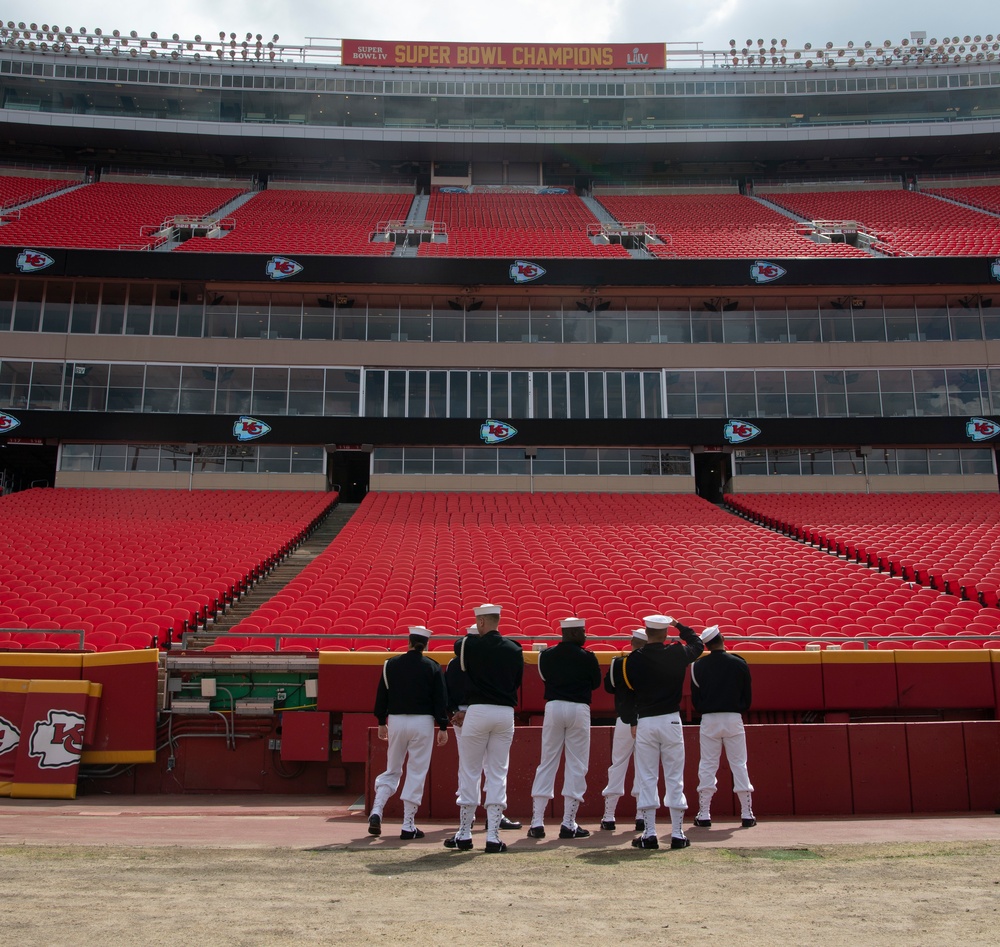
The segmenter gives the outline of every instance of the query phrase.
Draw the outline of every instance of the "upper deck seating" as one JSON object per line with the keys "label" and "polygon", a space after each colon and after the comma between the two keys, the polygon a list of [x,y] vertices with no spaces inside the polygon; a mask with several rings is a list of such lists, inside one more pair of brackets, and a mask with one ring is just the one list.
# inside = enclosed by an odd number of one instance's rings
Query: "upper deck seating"
{"label": "upper deck seating", "polygon": [[23,209],[19,220],[0,226],[0,245],[109,249],[141,247],[157,242],[151,237],[143,234],[143,229],[157,227],[167,219],[176,216],[204,217],[213,213],[241,193],[241,188],[108,182],[99,182],[81,187]]}
{"label": "upper deck seating", "polygon": [[1000,185],[983,185],[979,186],[948,187],[944,188],[924,187],[920,189],[925,193],[934,194],[996,214],[1000,214]]}
{"label": "upper deck seating", "polygon": [[418,252],[418,256],[557,257],[629,257],[628,251],[618,245],[599,245],[592,243],[588,236],[588,225],[595,225],[598,220],[579,198],[572,194],[494,193],[459,194],[432,192],[426,214],[427,220],[444,224],[448,235],[448,243],[422,243]]}
{"label": "upper deck seating", "polygon": [[864,191],[812,192],[788,194],[766,194],[768,199],[811,220],[854,220],[880,235],[877,249],[889,255],[936,256],[974,256],[1000,254],[1000,227],[996,218],[922,193],[903,190],[868,190]]}
{"label": "upper deck seating", "polygon": [[0,175],[0,209],[7,209],[31,200],[35,200],[55,191],[61,190],[80,182],[71,180],[39,178],[27,176],[14,176]]}
{"label": "upper deck seating", "polygon": [[222,238],[195,237],[181,245],[178,250],[189,252],[239,252],[350,255],[391,255],[395,244],[383,242],[371,242],[370,238],[380,221],[406,218],[412,199],[409,195],[376,193],[287,190],[268,190],[258,194],[234,211],[230,218],[234,227]]}
{"label": "upper deck seating", "polygon": [[654,255],[665,258],[846,257],[869,257],[864,251],[841,243],[819,244],[795,232],[795,221],[741,194],[636,195],[601,195],[600,202],[621,222],[642,222],[655,225],[657,234],[663,242],[646,244]]}

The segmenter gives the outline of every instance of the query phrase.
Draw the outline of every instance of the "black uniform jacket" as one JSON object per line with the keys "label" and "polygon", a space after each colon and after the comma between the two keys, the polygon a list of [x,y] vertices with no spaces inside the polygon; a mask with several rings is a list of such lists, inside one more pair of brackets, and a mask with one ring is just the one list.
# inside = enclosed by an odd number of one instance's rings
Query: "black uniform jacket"
{"label": "black uniform jacket", "polygon": [[458,712],[459,708],[468,705],[468,676],[462,671],[459,657],[455,657],[450,661],[445,670],[445,680],[448,698],[448,709],[451,714]]}
{"label": "black uniform jacket", "polygon": [[746,661],[741,656],[722,650],[710,651],[692,666],[692,698],[695,709],[702,714],[725,712],[745,713],[750,708],[752,696],[750,671]]}
{"label": "black uniform jacket", "polygon": [[557,700],[590,704],[592,691],[601,685],[600,665],[596,656],[578,644],[568,641],[563,641],[550,649],[540,652],[538,658],[538,671],[545,684],[544,697],[546,701]]}
{"label": "black uniform jacket", "polygon": [[635,693],[625,684],[623,676],[623,667],[626,655],[622,655],[613,659],[604,678],[604,687],[607,692],[614,695],[616,716],[626,724],[635,725],[637,722]]}
{"label": "black uniform jacket", "polygon": [[380,725],[385,725],[389,714],[427,715],[433,716],[439,728],[443,730],[448,727],[447,696],[444,677],[438,663],[419,652],[412,650],[386,660],[380,678],[375,701],[374,713]]}
{"label": "black uniform jacket", "polygon": [[649,642],[639,650],[631,652],[625,659],[624,676],[626,684],[635,691],[637,719],[678,712],[681,701],[684,677],[688,665],[694,662],[704,650],[704,645],[694,630],[678,624],[679,634],[685,643],[675,642],[671,644]]}
{"label": "black uniform jacket", "polygon": [[493,631],[479,636],[468,635],[456,642],[455,651],[468,678],[467,704],[487,704],[516,707],[523,674],[523,652],[520,644]]}

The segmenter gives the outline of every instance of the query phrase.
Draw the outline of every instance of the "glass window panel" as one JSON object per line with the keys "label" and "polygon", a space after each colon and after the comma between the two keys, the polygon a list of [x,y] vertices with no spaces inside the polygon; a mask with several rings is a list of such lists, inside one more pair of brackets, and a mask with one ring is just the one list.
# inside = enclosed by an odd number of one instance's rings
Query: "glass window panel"
{"label": "glass window panel", "polygon": [[[240,292],[238,302],[237,335],[241,338],[266,339],[279,337],[278,327],[269,324],[269,311],[270,305],[268,293]],[[214,300],[219,298],[219,294],[212,295],[211,291],[208,295],[208,303],[206,314],[210,320],[214,311],[212,307]],[[224,295],[225,302],[217,308],[225,308],[230,298]],[[296,318],[296,334],[294,338],[298,338],[298,327]]]}
{"label": "glass window panel", "polygon": [[89,471],[93,470],[94,463],[95,445],[89,444],[62,444],[59,451],[60,459],[60,470]]}
{"label": "glass window panel", "polygon": [[532,311],[530,317],[531,334],[534,340],[541,342],[548,342],[559,343],[563,341],[562,335],[563,329],[561,311],[557,308],[550,310],[540,308]]}
{"label": "glass window panel", "polygon": [[24,332],[37,332],[39,328],[42,298],[44,286],[42,282],[29,282],[22,280],[19,283],[13,322],[13,331]]}
{"label": "glass window panel", "polygon": [[586,405],[586,378],[584,372],[569,372],[569,418],[587,418]]}
{"label": "glass window panel", "polygon": [[774,475],[800,475],[800,467],[799,450],[795,448],[771,448],[767,452],[770,470]]}
{"label": "glass window panel", "polygon": [[[655,308],[647,310],[630,307],[627,316],[627,338],[629,342],[660,342],[657,312]],[[684,316],[684,328],[687,338],[680,341],[690,341],[689,320],[685,311]]]}
{"label": "glass window panel", "polygon": [[403,470],[403,448],[376,447],[373,453],[373,473],[380,474],[401,474]]}
{"label": "glass window panel", "polygon": [[461,371],[450,371],[449,376],[450,385],[449,396],[449,416],[455,418],[470,418],[468,407],[468,373]]}
{"label": "glass window panel", "polygon": [[498,474],[503,475],[529,475],[529,461],[525,456],[523,448],[502,448],[497,448]]}
{"label": "glass window panel", "polygon": [[801,473],[805,475],[833,475],[833,461],[832,450],[819,450],[805,449],[800,452]]}
{"label": "glass window panel", "polygon": [[256,414],[286,414],[287,408],[287,391],[265,391],[254,391],[252,398],[252,412]]}
{"label": "glass window panel", "polygon": [[993,462],[994,454],[992,450],[986,449],[966,449],[960,451],[961,465],[963,474],[994,474]]}
{"label": "glass window panel", "polygon": [[584,449],[565,449],[565,463],[567,475],[598,475],[598,448],[586,448]]}
{"label": "glass window panel", "polygon": [[464,341],[465,319],[464,312],[451,311],[444,300],[436,302],[433,311],[433,341],[438,342],[460,342]]}
{"label": "glass window panel", "polygon": [[768,474],[767,457],[767,451],[763,449],[752,449],[748,448],[734,450],[734,458],[737,477],[751,475],[758,476]]}
{"label": "glass window panel", "polygon": [[273,473],[286,474],[290,472],[290,447],[283,445],[260,445],[258,449],[257,470],[262,473]]}
{"label": "glass window panel", "polygon": [[587,372],[588,417],[592,418],[602,418],[606,417],[605,408],[604,379],[604,372]]}
{"label": "glass window panel", "polygon": [[156,286],[153,316],[153,334],[159,336],[176,336],[178,325],[178,302],[179,292],[177,288],[166,285]]}
{"label": "glass window panel", "polygon": [[67,384],[64,398],[62,393],[64,377],[67,373],[68,367],[65,363],[35,361],[31,367],[31,384],[28,396],[28,408],[57,410],[65,408],[69,398],[69,387]]}
{"label": "glass window panel", "polygon": [[231,445],[226,447],[225,464],[225,473],[255,473],[257,469],[257,445]]}
{"label": "glass window panel", "polygon": [[525,342],[532,341],[530,330],[528,312],[501,307],[497,319],[497,337],[500,342]]}
{"label": "glass window panel", "polygon": [[464,448],[442,448],[434,449],[434,473],[439,474],[462,474],[464,466]]}
{"label": "glass window panel", "polygon": [[[693,338],[692,329],[692,315],[689,302],[685,300],[661,300],[659,307],[660,342],[673,343],[688,343],[702,340]],[[721,339],[721,322],[719,327]],[[700,314],[694,318],[700,318]]]}
{"label": "glass window panel", "polygon": [[626,314],[624,310],[597,311],[596,316],[596,342],[619,343],[624,343],[628,340]]}
{"label": "glass window panel", "polygon": [[413,341],[431,341],[432,317],[429,305],[425,308],[413,309],[403,308],[400,313],[400,325],[399,334],[400,340]]}
{"label": "glass window panel", "polygon": [[125,324],[125,334],[146,336],[150,334],[153,306],[154,287],[148,284],[132,283],[128,289],[127,306]]}
{"label": "glass window panel", "polygon": [[77,363],[71,367],[67,365],[67,371],[72,371],[71,375],[67,374],[67,381],[72,381],[72,395],[71,406],[72,410],[89,411],[107,411],[107,390],[110,368],[107,364],[87,364]]}
{"label": "glass window panel", "polygon": [[[699,343],[717,343],[723,341],[722,316],[704,311],[696,307],[692,312],[692,318],[691,341]],[[661,332],[665,328],[661,320]]]}
{"label": "glass window panel", "polygon": [[660,472],[665,475],[673,475],[690,476],[692,472],[691,467],[691,452],[687,450],[660,450]]}
{"label": "glass window panel", "polygon": [[629,452],[630,475],[660,475],[661,469],[660,452],[654,448],[631,448]]}
{"label": "glass window panel", "polygon": [[465,452],[465,474],[476,474],[495,475],[497,471],[497,453],[495,448],[468,448]]}
{"label": "glass window panel", "polygon": [[296,446],[291,448],[291,473],[323,473],[326,453],[324,447],[312,446]]}
{"label": "glass window panel", "polygon": [[989,395],[992,405],[993,412],[1000,412],[1000,369],[988,369],[987,376],[989,391]]}
{"label": "glass window panel", "polygon": [[[532,377],[533,418],[546,418],[550,417],[549,404],[549,375],[545,372],[533,372]],[[997,398],[1000,399],[1000,391]]]}
{"label": "glass window panel", "polygon": [[836,416],[845,416],[847,412],[847,405],[844,372],[840,371],[822,371],[815,374],[819,415],[823,417]]}
{"label": "glass window panel", "polygon": [[387,391],[387,417],[404,417],[406,408],[406,371],[389,371],[387,374],[388,378]]}
{"label": "glass window panel", "polygon": [[126,460],[129,446],[121,444],[99,444],[94,447],[94,470],[124,472],[126,468]]}
{"label": "glass window panel", "polygon": [[285,391],[288,386],[288,368],[265,368],[259,367],[254,369],[253,384],[255,391]]}
{"label": "glass window panel", "polygon": [[787,303],[788,309],[788,341],[796,342],[820,341],[820,325],[818,303],[816,299],[802,299],[789,299]]}
{"label": "glass window panel", "polygon": [[6,331],[10,330],[12,322],[14,305],[14,298],[16,287],[16,281],[12,279],[0,277],[0,331]]}
{"label": "glass window panel", "polygon": [[757,412],[756,398],[754,390],[754,373],[750,371],[727,371],[724,375],[727,392],[727,398],[728,414],[736,416],[756,416]]}
{"label": "glass window panel", "polygon": [[872,311],[861,311],[855,310],[853,314],[855,342],[886,342],[886,327],[883,315],[880,310]]}
{"label": "glass window panel", "polygon": [[929,473],[928,454],[927,449],[897,449],[895,453],[899,475],[917,475]]}
{"label": "glass window panel", "polygon": [[[333,415],[333,411],[324,412],[324,396],[322,392],[291,391],[288,394],[288,402],[287,413],[291,415],[320,416],[325,413]],[[343,397],[334,394],[331,400],[333,404]],[[337,413],[351,413],[347,411]]]}
{"label": "glass window panel", "polygon": [[534,475],[565,475],[564,449],[560,448],[538,448],[537,455],[532,464]]}
{"label": "glass window panel", "polygon": [[863,474],[863,463],[861,458],[857,454],[855,450],[843,449],[836,449],[831,451],[834,468],[834,474],[838,475]]}
{"label": "glass window panel", "polygon": [[140,471],[155,472],[159,470],[159,445],[128,445],[126,460],[126,471]]}
{"label": "glass window panel", "polygon": [[754,319],[752,310],[738,310],[730,312],[723,312],[722,316],[723,334],[723,340],[727,343],[746,343],[755,341],[754,330]]}
{"label": "glass window panel", "polygon": [[944,371],[929,369],[914,369],[912,374],[916,405],[916,415],[921,416],[945,416],[949,415],[947,390]]}
{"label": "glass window panel", "polygon": [[193,460],[193,472],[200,474],[213,474],[225,472],[225,448],[221,445],[203,445]]}
{"label": "glass window panel", "polygon": [[383,340],[406,341],[408,337],[404,338],[399,327],[399,314],[398,310],[385,307],[377,307],[373,306],[368,314],[368,340],[373,341]]}
{"label": "glass window panel", "polygon": [[643,372],[643,384],[644,418],[663,418],[662,394],[661,389],[661,374],[657,372]]}
{"label": "glass window panel", "polygon": [[622,372],[607,372],[606,376],[607,398],[607,417],[612,418],[625,418],[624,394],[623,377]]}
{"label": "glass window panel", "polygon": [[950,332],[947,301],[943,296],[927,296],[916,298],[917,311],[918,335],[919,340],[949,340]]}
{"label": "glass window panel", "polygon": [[[307,297],[302,304],[302,338],[306,340],[332,340],[334,336],[334,301],[328,295],[315,298]],[[295,308],[294,297],[279,296],[272,297],[272,314],[276,307],[283,313],[292,314]]]}
{"label": "glass window panel", "polygon": [[204,301],[200,292],[199,293],[193,287],[180,289],[177,314],[177,335],[181,337],[199,338],[204,336]]}
{"label": "glass window panel", "polygon": [[984,412],[983,401],[980,391],[980,383],[979,372],[975,369],[954,369],[946,371],[946,376],[951,415],[978,414]]}
{"label": "glass window panel", "polygon": [[568,389],[567,376],[565,372],[554,372],[550,374],[551,394],[551,418],[562,419],[569,417]]}
{"label": "glass window panel", "polygon": [[447,371],[430,371],[428,382],[429,402],[428,417],[441,418],[447,417]]}
{"label": "glass window panel", "polygon": [[470,400],[470,417],[475,418],[485,418],[489,417],[488,397],[489,373],[484,371],[469,372]]}
{"label": "glass window panel", "polygon": [[490,372],[490,407],[489,411],[490,417],[499,418],[510,418],[508,390],[508,372]]}
{"label": "glass window panel", "polygon": [[822,340],[826,342],[848,342],[853,341],[853,335],[851,305],[851,299],[834,299],[821,301],[821,330]]}
{"label": "glass window panel", "polygon": [[427,371],[408,371],[407,417],[422,418],[427,416]]}
{"label": "glass window panel", "polygon": [[598,472],[602,475],[629,475],[629,449],[613,449],[605,448],[598,450]]}
{"label": "glass window panel", "polygon": [[931,474],[940,474],[957,475],[962,473],[959,449],[932,449],[928,451],[929,470]]}
{"label": "glass window panel", "polygon": [[590,312],[580,311],[575,305],[571,303],[572,308],[564,311],[564,341],[584,343],[594,342],[596,338],[596,324],[594,314]]}
{"label": "glass window panel", "polygon": [[364,340],[366,336],[366,319],[367,311],[365,305],[353,306],[342,305],[338,303],[336,312],[335,331],[337,340]]}
{"label": "glass window panel", "polygon": [[708,372],[698,371],[696,375],[697,415],[701,417],[722,416],[726,414],[726,407],[724,389],[725,375],[721,372]]}
{"label": "glass window panel", "polygon": [[755,301],[755,312],[756,338],[757,342],[788,342],[788,322],[783,299],[773,298],[762,298]]}
{"label": "glass window panel", "polygon": [[292,390],[322,392],[324,388],[324,370],[317,369],[291,368],[289,372],[288,387]]}
{"label": "glass window panel", "polygon": [[73,283],[51,281],[46,284],[45,303],[42,321],[42,332],[67,333],[69,326],[70,304],[72,299]]}
{"label": "glass window panel", "polygon": [[510,418],[529,418],[529,372],[510,372],[511,395]]}
{"label": "glass window panel", "polygon": [[[301,301],[300,297],[289,297],[277,296],[269,299],[265,294],[254,294],[253,300],[255,308],[259,308],[263,313],[267,313],[269,308],[269,318],[268,329],[270,338],[297,339],[302,338],[302,322]],[[241,294],[240,300],[241,316],[246,300],[245,295]]]}
{"label": "glass window panel", "polygon": [[403,474],[433,474],[433,448],[406,447],[404,451]]}
{"label": "glass window panel", "polygon": [[250,401],[252,381],[252,369],[247,367],[219,366],[218,374],[217,412],[224,414],[232,413],[237,414],[250,411]]}
{"label": "glass window panel", "polygon": [[99,333],[104,334],[122,334],[124,330],[125,309],[127,288],[127,284],[104,283],[102,287],[99,323]]}
{"label": "glass window panel", "polygon": [[983,318],[984,336],[986,339],[993,340],[1000,339],[1000,303],[994,304],[995,300],[991,298],[981,300],[981,309]]}
{"label": "glass window panel", "polygon": [[465,336],[467,342],[497,342],[497,312],[495,306],[489,306],[480,311],[466,313],[465,320]]}
{"label": "glass window panel", "polygon": [[[74,297],[70,328],[70,333],[81,334],[93,334],[97,327],[97,317],[100,294],[100,285],[96,283],[77,282],[74,289]],[[146,287],[148,293],[152,294],[152,287]]]}

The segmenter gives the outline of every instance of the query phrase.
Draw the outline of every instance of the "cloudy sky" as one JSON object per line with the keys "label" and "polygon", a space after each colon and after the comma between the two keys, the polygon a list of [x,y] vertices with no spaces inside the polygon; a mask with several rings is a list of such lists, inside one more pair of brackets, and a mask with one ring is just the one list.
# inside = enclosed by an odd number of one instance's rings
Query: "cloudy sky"
{"label": "cloudy sky", "polygon": [[277,4],[260,0],[174,0],[169,4],[137,4],[116,0],[93,0],[83,3],[66,0],[47,0],[36,8],[18,1],[3,11],[4,21],[119,30],[166,35],[217,37],[219,32],[279,34],[284,42],[297,45],[309,37],[368,39],[533,42],[701,42],[703,49],[726,49],[732,37],[742,46],[746,40],[787,38],[792,47],[831,41],[838,47],[849,40],[898,43],[913,30],[926,30],[929,37],[1000,34],[1000,11],[983,0],[961,0],[944,5],[937,0],[879,3],[868,0],[825,0],[817,3],[765,0],[719,0],[715,3],[623,0],[508,0],[495,4],[448,0],[426,3],[385,0],[369,3],[344,0],[300,0],[296,3]]}

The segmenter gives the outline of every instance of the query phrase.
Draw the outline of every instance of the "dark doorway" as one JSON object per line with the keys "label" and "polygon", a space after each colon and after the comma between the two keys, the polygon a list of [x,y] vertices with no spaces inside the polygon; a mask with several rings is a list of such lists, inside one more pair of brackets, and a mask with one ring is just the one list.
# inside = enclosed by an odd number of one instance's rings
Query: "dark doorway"
{"label": "dark doorway", "polygon": [[9,442],[0,443],[0,491],[4,494],[28,489],[33,486],[42,487],[53,487],[55,483],[57,448],[53,446],[17,444]]}
{"label": "dark doorway", "polygon": [[696,494],[712,503],[722,503],[724,486],[728,479],[730,460],[729,455],[721,452],[694,453]]}
{"label": "dark doorway", "polygon": [[346,503],[360,503],[368,493],[369,485],[371,452],[362,450],[335,450],[328,455],[328,489],[339,491],[339,499]]}

